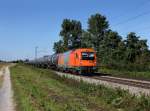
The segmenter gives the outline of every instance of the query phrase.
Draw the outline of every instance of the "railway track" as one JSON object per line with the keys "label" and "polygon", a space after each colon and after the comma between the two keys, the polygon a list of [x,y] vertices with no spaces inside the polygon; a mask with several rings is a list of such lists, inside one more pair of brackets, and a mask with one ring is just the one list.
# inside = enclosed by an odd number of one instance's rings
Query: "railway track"
{"label": "railway track", "polygon": [[86,75],[86,76],[81,75],[77,75],[68,73],[58,72],[56,70],[56,74],[58,74],[60,76],[66,76],[67,78],[71,78],[77,80],[77,81],[81,81],[81,80],[88,83],[92,84],[101,85],[105,85],[103,86],[114,88],[114,89],[119,88],[124,90],[128,90],[129,92],[129,93],[140,96],[142,94],[146,95],[150,95],[150,81],[138,80],[132,79],[122,78],[110,76],[106,75],[108,76],[101,75],[103,76],[97,75],[90,76]]}
{"label": "railway track", "polygon": [[[123,78],[111,76],[106,75],[105,77],[105,75],[99,76],[101,75],[87,76],[82,76],[85,74],[81,75],[77,75],[75,76],[85,77],[90,79],[90,78],[98,80],[110,82],[119,84],[131,86],[145,89],[150,89],[150,81],[140,80],[135,79]],[[69,73],[67,73],[73,75],[75,74]]]}
{"label": "railway track", "polygon": [[109,76],[98,76],[100,77],[94,76],[96,77],[92,77],[92,78],[100,80],[105,81],[116,83],[125,85],[137,87],[146,89],[150,89],[150,82],[148,81],[139,80],[129,79],[115,77]]}

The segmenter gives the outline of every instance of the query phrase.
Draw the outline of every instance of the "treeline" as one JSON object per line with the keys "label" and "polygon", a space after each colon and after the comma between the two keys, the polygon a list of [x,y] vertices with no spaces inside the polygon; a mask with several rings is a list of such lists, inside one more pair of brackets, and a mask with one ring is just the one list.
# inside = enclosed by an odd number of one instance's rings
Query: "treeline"
{"label": "treeline", "polygon": [[62,39],[57,42],[54,43],[54,47],[53,48],[56,54],[57,53],[61,53],[72,49],[81,48],[93,48],[97,51],[98,61],[99,65],[105,66],[111,68],[116,68],[122,70],[139,70],[137,71],[146,70],[150,70],[150,52],[148,48],[147,41],[148,40],[142,40],[140,36],[137,36],[135,32],[130,32],[126,37],[122,37],[122,36],[117,33],[119,32],[114,31],[109,28],[109,23],[106,17],[98,13],[97,14],[91,15],[88,20],[88,26],[86,30],[82,28],[81,22],[76,20],[64,19],[62,24],[60,34],[61,38]]}

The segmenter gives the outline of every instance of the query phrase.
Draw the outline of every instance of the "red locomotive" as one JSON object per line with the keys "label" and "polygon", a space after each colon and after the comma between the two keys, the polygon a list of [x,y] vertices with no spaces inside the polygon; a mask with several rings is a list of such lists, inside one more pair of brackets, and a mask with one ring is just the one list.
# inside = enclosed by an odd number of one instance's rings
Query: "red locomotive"
{"label": "red locomotive", "polygon": [[67,71],[78,72],[80,74],[84,72],[87,73],[95,72],[96,70],[96,52],[92,49],[74,49],[76,50],[72,50],[61,54],[59,54],[58,60],[58,64],[57,68],[61,70]]}

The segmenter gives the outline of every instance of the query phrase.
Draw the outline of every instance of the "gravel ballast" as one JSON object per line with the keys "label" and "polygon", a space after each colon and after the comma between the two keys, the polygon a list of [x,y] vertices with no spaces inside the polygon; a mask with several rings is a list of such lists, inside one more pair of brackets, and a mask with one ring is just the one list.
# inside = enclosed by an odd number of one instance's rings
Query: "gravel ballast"
{"label": "gravel ballast", "polygon": [[61,76],[65,76],[65,77],[74,79],[78,81],[82,81],[81,80],[87,83],[89,83],[97,85],[105,85],[106,87],[115,88],[119,88],[124,90],[128,90],[129,92],[129,93],[139,96],[142,94],[146,95],[150,95],[150,89],[146,89],[133,86],[126,85],[117,83],[110,82],[96,79],[91,78],[82,76],[73,75],[60,72],[56,72],[57,75]]}

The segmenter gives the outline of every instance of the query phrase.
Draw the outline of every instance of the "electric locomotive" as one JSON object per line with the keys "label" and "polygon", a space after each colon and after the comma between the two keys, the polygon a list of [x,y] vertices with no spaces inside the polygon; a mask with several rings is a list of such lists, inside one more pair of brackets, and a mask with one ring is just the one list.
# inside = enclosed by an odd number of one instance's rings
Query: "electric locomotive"
{"label": "electric locomotive", "polygon": [[58,64],[57,68],[60,70],[66,71],[70,71],[75,72],[80,74],[85,73],[92,73],[96,71],[97,71],[97,67],[95,66],[97,66],[96,59],[96,52],[92,49],[86,48],[83,48],[79,49],[71,50],[61,54],[59,54],[58,60]]}

